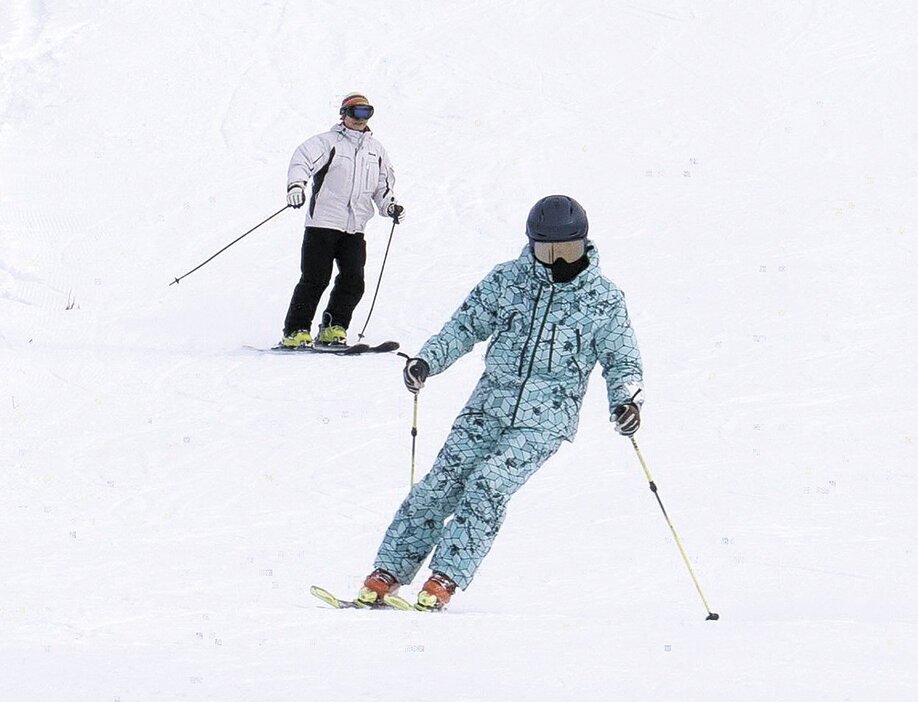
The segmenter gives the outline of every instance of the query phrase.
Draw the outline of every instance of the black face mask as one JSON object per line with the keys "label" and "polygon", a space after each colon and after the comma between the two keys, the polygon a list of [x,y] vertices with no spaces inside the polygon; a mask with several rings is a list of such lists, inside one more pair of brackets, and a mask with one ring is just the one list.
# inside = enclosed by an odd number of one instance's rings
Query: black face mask
{"label": "black face mask", "polygon": [[564,283],[569,282],[587,268],[589,264],[589,259],[585,253],[581,258],[571,264],[562,259],[558,259],[551,265],[539,262],[545,267],[551,271],[552,279],[554,283]]}

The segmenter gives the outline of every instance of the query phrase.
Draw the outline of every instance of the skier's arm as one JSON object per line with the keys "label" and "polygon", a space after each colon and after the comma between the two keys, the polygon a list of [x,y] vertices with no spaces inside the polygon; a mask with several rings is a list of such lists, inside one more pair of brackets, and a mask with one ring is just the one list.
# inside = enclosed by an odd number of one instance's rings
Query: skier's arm
{"label": "skier's arm", "polygon": [[473,289],[466,299],[440,331],[426,342],[418,354],[429,366],[431,376],[441,373],[462,356],[471,350],[475,343],[486,340],[495,331],[497,319],[500,277],[495,269]]}
{"label": "skier's arm", "polygon": [[318,134],[299,145],[294,152],[288,168],[287,185],[288,190],[295,185],[305,186],[306,181],[327,163],[330,150],[329,145]]}
{"label": "skier's arm", "polygon": [[395,172],[387,153],[382,147],[380,147],[379,166],[379,175],[376,189],[373,194],[373,199],[377,207],[379,213],[384,216],[391,216],[390,208],[394,205],[398,203],[394,190],[395,184]]}
{"label": "skier's arm", "polygon": [[622,294],[619,291],[613,299],[614,311],[610,324],[596,340],[599,360],[607,386],[610,416],[615,417],[617,410],[628,403],[635,403],[639,408],[643,401],[643,375],[641,357]]}

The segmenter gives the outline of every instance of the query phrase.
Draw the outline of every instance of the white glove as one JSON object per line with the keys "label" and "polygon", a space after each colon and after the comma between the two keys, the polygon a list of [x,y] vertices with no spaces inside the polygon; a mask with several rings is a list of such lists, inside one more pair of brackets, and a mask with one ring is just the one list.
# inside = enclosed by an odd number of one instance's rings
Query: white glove
{"label": "white glove", "polygon": [[287,200],[288,205],[296,209],[302,206],[305,202],[305,183],[294,183],[288,187]]}
{"label": "white glove", "polygon": [[391,217],[397,225],[405,221],[405,207],[397,203],[391,203],[388,207],[386,211],[387,216]]}

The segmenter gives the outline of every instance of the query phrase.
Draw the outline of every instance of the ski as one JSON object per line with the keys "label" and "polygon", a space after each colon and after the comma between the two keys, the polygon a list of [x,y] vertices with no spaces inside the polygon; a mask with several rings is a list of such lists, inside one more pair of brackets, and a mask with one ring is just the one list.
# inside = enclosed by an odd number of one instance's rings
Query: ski
{"label": "ski", "polygon": [[[398,599],[403,600],[401,601],[408,605],[407,609],[415,610],[413,611],[418,612],[426,612],[433,613],[442,612],[444,608],[442,606],[438,609],[430,607],[422,607],[420,603],[411,604],[408,600],[402,599],[400,596]],[[400,606],[399,609],[403,609]]]}
{"label": "ski", "polygon": [[370,605],[354,600],[342,600],[326,590],[320,587],[314,585],[310,587],[310,593],[325,603],[336,609],[383,609],[390,608],[405,611],[413,611],[415,607],[402,598],[395,595],[387,595],[384,599],[384,604],[374,605]]}
{"label": "ski", "polygon": [[391,594],[389,595],[385,595],[383,600],[385,604],[392,608],[404,611],[415,611],[415,606],[400,596]]}
{"label": "ski", "polygon": [[248,346],[246,348],[264,353],[285,354],[289,355],[300,354],[325,354],[343,356],[393,352],[401,346],[395,341],[387,341],[373,346],[362,343],[351,345],[335,345],[304,347],[289,347],[278,345],[267,349]]}
{"label": "ski", "polygon": [[342,600],[336,597],[331,593],[324,589],[314,585],[310,587],[310,594],[316,597],[332,607],[338,609],[365,609],[370,607],[355,600]]}

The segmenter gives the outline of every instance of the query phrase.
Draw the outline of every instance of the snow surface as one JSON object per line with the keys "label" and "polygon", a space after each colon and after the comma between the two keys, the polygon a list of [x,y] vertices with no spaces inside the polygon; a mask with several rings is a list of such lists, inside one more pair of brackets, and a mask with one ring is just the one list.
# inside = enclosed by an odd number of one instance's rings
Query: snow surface
{"label": "snow surface", "polygon": [[[918,700],[916,546],[918,207],[918,9],[908,2],[444,2],[180,2],[3,0],[0,24],[0,700],[255,700]],[[283,205],[287,161],[297,143],[334,123],[340,97],[364,90],[378,108],[372,126],[393,157],[409,219],[398,229],[367,338],[415,351],[494,264],[517,255],[528,208],[542,195],[567,192],[586,206],[605,272],[625,290],[646,364],[647,402],[639,442],[708,600],[722,620],[709,622],[630,445],[610,430],[601,381],[590,387],[576,444],[567,445],[513,500],[504,529],[474,583],[444,615],[329,611],[306,592],[313,582],[341,594],[354,593],[409,482],[411,405],[397,357],[276,357],[243,350],[276,342],[298,268],[302,215],[287,211],[175,287],[167,284]],[[417,469],[426,471],[481,370],[482,346],[427,386],[421,397]],[[390,225],[377,217],[369,227],[368,291],[351,332],[365,321]]]}

